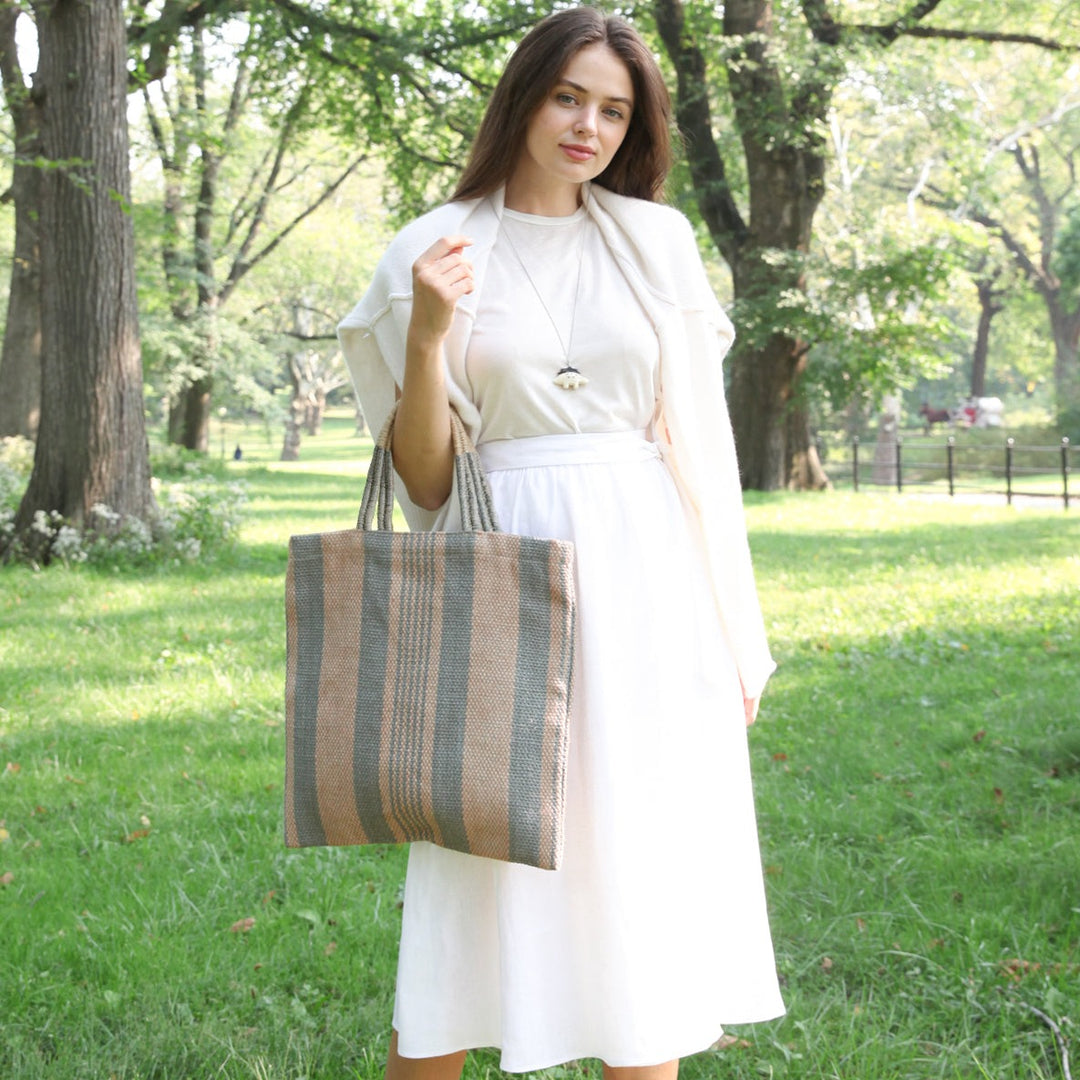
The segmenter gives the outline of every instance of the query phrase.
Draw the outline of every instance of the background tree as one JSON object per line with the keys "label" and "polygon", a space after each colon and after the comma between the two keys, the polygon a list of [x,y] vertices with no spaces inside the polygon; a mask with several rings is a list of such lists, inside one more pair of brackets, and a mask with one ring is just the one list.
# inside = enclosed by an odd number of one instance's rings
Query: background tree
{"label": "background tree", "polygon": [[1005,270],[999,265],[981,268],[974,278],[974,282],[979,302],[979,316],[973,350],[970,389],[971,397],[981,397],[986,395],[986,377],[989,355],[990,332],[993,319],[1005,309],[1004,299],[1006,290],[1001,286]]}
{"label": "background tree", "polygon": [[1035,220],[1031,229],[1005,220],[1005,214],[975,205],[966,207],[964,212],[998,238],[1044,303],[1055,348],[1054,381],[1058,415],[1072,424],[1080,417],[1080,296],[1058,272],[1057,257],[1058,237],[1065,220],[1065,208],[1075,199],[1077,190],[1077,159],[1080,143],[1070,140],[1052,147],[1064,161],[1066,179],[1056,186],[1049,174],[1037,142],[1018,142],[1010,148],[1009,153],[1021,175],[1029,200],[1029,212]]}
{"label": "background tree", "polygon": [[84,521],[95,503],[106,503],[117,513],[149,518],[153,507],[144,416],[134,273],[134,236],[127,205],[130,192],[126,101],[127,85],[126,33],[121,1],[40,0],[36,5],[40,54],[35,86],[44,159],[41,196],[42,408],[32,476],[16,517],[16,530],[33,548],[35,513],[56,511],[78,525]]}
{"label": "background tree", "polygon": [[2,198],[15,208],[15,228],[6,324],[0,361],[0,437],[14,435],[35,438],[39,422],[41,383],[41,334],[39,229],[41,173],[35,161],[41,153],[37,104],[25,81],[16,46],[16,24],[22,12],[11,0],[0,1],[0,72],[6,109],[12,121],[14,146],[11,186]]}
{"label": "background tree", "polygon": [[[207,449],[212,388],[220,372],[246,371],[243,354],[223,348],[221,321],[223,310],[246,275],[277,249],[285,238],[330,198],[366,157],[354,153],[346,164],[327,169],[312,145],[309,131],[318,121],[321,102],[315,88],[316,77],[302,61],[285,71],[263,61],[269,47],[262,25],[234,20],[227,28],[232,39],[245,34],[242,46],[228,50],[229,63],[221,63],[225,43],[198,19],[192,27],[181,30],[164,75],[153,94],[148,86],[143,92],[147,120],[162,167],[162,225],[160,250],[171,318],[188,330],[192,347],[182,366],[175,369],[168,430],[171,440],[194,450]],[[288,198],[289,214],[283,222],[275,212],[284,195],[292,195],[304,185],[303,196]]]}
{"label": "background tree", "polygon": [[1045,55],[1019,72],[1008,62],[960,61],[953,77],[968,93],[965,101],[953,102],[952,113],[962,112],[968,135],[965,147],[939,140],[930,129],[920,177],[912,189],[922,201],[954,220],[961,219],[978,226],[972,244],[977,265],[991,250],[991,262],[1011,266],[1009,292],[1026,286],[1039,298],[1045,313],[1054,354],[1053,377],[1055,404],[1059,419],[1080,418],[1080,300],[1061,276],[1070,212],[1080,201],[1080,77],[1074,67]]}
{"label": "background tree", "polygon": [[[689,8],[679,0],[654,0],[656,24],[677,76],[677,116],[687,139],[687,155],[697,206],[714,242],[731,269],[738,313],[745,322],[784,305],[786,298],[806,292],[805,257],[809,253],[815,215],[825,194],[827,116],[832,98],[854,55],[883,51],[905,37],[1014,42],[1057,50],[1059,43],[1026,31],[983,30],[973,20],[959,27],[930,26],[928,19],[937,10],[972,19],[980,10],[960,1],[922,0],[881,23],[843,20],[843,11],[863,12],[866,6],[832,4],[825,0],[804,0],[796,7],[763,0],[727,0],[718,25],[709,8]],[[763,489],[822,486],[826,480],[810,439],[809,420],[803,389],[809,342],[786,326],[762,341],[737,344],[731,363],[731,408],[744,486]],[[712,91],[718,83],[726,91],[738,137],[739,168],[746,177],[746,209],[736,196],[733,145],[721,147],[714,132]]]}

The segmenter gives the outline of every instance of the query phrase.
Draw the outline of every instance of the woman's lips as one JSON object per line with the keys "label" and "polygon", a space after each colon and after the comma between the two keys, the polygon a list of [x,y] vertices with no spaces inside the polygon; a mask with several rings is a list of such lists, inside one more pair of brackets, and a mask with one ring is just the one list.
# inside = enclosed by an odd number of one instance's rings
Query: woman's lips
{"label": "woman's lips", "polygon": [[574,144],[561,144],[561,148],[567,156],[576,162],[584,162],[589,160],[595,156],[595,151],[588,147]]}

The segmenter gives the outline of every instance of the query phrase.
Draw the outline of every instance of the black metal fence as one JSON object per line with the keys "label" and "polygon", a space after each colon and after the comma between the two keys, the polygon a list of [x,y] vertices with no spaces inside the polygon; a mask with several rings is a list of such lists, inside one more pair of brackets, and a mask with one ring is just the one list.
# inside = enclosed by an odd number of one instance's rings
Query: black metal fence
{"label": "black metal fence", "polygon": [[855,492],[864,488],[947,492],[951,496],[966,493],[999,494],[1011,505],[1014,497],[1060,499],[1067,510],[1070,503],[1070,477],[1078,449],[1064,436],[1057,446],[1018,446],[1011,437],[996,445],[958,445],[951,435],[945,443],[930,443],[898,436],[895,441],[863,444],[857,436],[842,449],[851,456],[840,456],[819,440],[818,450],[830,478],[837,487],[850,483]]}

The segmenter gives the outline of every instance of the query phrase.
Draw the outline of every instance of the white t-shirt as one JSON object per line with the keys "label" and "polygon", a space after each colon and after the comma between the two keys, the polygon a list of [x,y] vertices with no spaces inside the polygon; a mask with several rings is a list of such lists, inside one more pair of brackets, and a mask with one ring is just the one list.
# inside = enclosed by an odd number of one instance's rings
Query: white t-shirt
{"label": "white t-shirt", "polygon": [[[450,375],[468,388],[482,416],[480,442],[542,435],[644,429],[653,417],[658,390],[659,349],[655,331],[590,216],[583,207],[569,217],[543,217],[506,209],[490,258],[463,369]],[[553,380],[566,361],[567,347],[572,364],[588,379],[587,385],[573,391],[560,388]]]}

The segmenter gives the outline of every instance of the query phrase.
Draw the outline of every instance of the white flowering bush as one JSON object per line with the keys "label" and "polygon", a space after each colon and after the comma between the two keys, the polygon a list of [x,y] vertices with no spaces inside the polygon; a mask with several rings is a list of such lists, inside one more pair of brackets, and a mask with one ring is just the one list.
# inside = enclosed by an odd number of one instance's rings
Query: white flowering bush
{"label": "white flowering bush", "polygon": [[32,467],[34,443],[20,436],[0,438],[0,552],[6,549],[12,537],[15,515]]}
{"label": "white flowering bush", "polygon": [[22,545],[14,535],[13,524],[18,504],[26,485],[29,467],[23,472],[21,459],[12,466],[5,456],[5,447],[0,443],[0,551],[16,557],[31,555],[38,560],[57,560],[68,564],[83,563],[141,565],[159,561],[191,562],[206,557],[236,541],[242,521],[242,511],[247,499],[243,482],[218,478],[194,461],[183,461],[179,477],[171,481],[152,480],[152,487],[157,503],[157,514],[150,522],[131,515],[122,515],[104,503],[94,504],[81,531],[55,511],[37,511],[31,524],[32,540]]}
{"label": "white flowering bush", "polygon": [[[197,475],[166,485],[162,485],[158,499],[161,526],[175,544],[185,543],[198,557],[199,547],[216,548],[231,542],[238,533],[242,519],[242,510],[247,500],[244,485],[238,481],[222,481],[206,475]],[[191,548],[191,542],[196,542],[197,547]]]}

